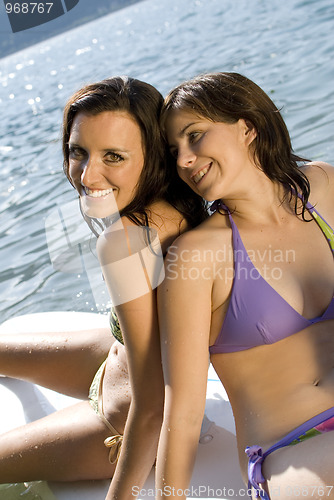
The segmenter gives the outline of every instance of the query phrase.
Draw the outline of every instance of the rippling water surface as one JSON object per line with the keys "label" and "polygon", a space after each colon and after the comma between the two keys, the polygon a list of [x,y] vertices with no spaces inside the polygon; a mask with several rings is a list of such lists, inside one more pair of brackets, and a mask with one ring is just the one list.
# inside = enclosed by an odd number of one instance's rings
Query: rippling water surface
{"label": "rippling water surface", "polygon": [[68,274],[55,270],[50,261],[45,232],[45,220],[60,206],[64,206],[76,197],[62,172],[60,133],[63,106],[70,95],[83,84],[117,74],[127,74],[151,82],[164,94],[182,80],[201,72],[223,70],[240,72],[256,81],[281,108],[290,130],[295,151],[310,158],[334,162],[334,36],[334,6],[332,0],[292,0],[285,2],[274,0],[147,0],[0,60],[0,157],[1,161],[0,178],[0,301],[1,321],[18,314],[54,310],[105,311],[105,302],[94,298],[85,271]]}

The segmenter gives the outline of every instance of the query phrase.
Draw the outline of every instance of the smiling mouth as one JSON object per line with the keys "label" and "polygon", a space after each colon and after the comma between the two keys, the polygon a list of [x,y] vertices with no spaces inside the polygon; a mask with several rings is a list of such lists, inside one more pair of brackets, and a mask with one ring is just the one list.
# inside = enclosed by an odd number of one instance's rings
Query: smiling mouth
{"label": "smiling mouth", "polygon": [[106,196],[114,191],[113,188],[102,190],[92,190],[86,187],[84,187],[84,191],[87,196],[94,198],[100,198]]}
{"label": "smiling mouth", "polygon": [[196,184],[198,184],[201,180],[206,174],[210,169],[212,164],[211,162],[210,164],[203,168],[192,177],[191,180]]}

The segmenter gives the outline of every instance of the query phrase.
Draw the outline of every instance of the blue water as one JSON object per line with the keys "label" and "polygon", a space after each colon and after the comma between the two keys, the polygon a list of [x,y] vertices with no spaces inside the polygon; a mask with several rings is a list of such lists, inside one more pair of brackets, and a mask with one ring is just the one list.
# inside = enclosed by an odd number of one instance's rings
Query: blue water
{"label": "blue water", "polygon": [[55,270],[51,263],[46,242],[45,219],[58,206],[64,206],[74,198],[75,194],[62,173],[60,134],[63,107],[68,97],[83,84],[112,75],[127,74],[148,81],[164,93],[181,81],[201,72],[223,70],[240,72],[254,80],[267,91],[282,111],[291,133],[294,149],[304,156],[334,163],[334,5],[332,0],[269,0],[147,0],[0,60],[0,160],[0,301],[1,321],[19,314],[53,310],[105,311],[105,303],[97,304],[84,271],[68,275]]}

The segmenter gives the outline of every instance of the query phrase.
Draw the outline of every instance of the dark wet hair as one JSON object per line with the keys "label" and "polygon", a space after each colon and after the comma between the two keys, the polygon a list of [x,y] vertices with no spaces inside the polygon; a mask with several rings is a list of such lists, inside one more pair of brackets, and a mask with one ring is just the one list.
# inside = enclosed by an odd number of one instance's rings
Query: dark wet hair
{"label": "dark wet hair", "polygon": [[309,197],[310,189],[309,181],[299,167],[298,163],[310,161],[293,153],[289,132],[280,112],[274,103],[262,89],[252,81],[246,77],[237,73],[221,72],[222,73],[203,74],[179,85],[170,92],[165,100],[161,117],[161,124],[163,129],[169,111],[186,109],[214,122],[236,123],[240,119],[250,122],[255,128],[257,135],[252,144],[255,164],[274,182],[278,182],[284,186],[286,195],[290,197],[290,201],[294,198],[294,208],[297,215],[297,193],[302,197],[303,207],[301,215],[304,219],[306,206]]}
{"label": "dark wet hair", "polygon": [[165,200],[172,204],[186,219],[190,227],[194,227],[207,217],[204,201],[179,179],[173,169],[167,167],[167,158],[170,159],[159,125],[159,116],[163,102],[163,98],[156,88],[149,84],[136,79],[125,76],[118,76],[106,79],[96,83],[89,84],[76,92],[68,101],[64,109],[63,122],[63,145],[64,171],[70,182],[69,169],[69,140],[74,117],[80,112],[91,115],[95,115],[107,111],[125,111],[134,119],[140,128],[144,155],[144,166],[139,179],[136,193],[132,201],[120,212],[120,216],[126,216],[138,225],[148,225],[147,209],[154,201]]}

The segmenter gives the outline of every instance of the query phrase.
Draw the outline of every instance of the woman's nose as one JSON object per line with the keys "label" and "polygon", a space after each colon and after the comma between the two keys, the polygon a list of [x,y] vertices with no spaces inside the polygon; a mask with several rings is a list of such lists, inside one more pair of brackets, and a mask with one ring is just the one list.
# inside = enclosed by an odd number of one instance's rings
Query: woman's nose
{"label": "woman's nose", "polygon": [[194,153],[188,148],[183,148],[185,149],[179,149],[177,159],[177,163],[179,167],[184,168],[191,167],[194,162],[196,157]]}
{"label": "woman's nose", "polygon": [[97,182],[99,177],[99,169],[96,163],[90,158],[88,158],[86,163],[84,166],[81,176],[81,183],[86,186],[89,187],[94,186],[95,182]]}

